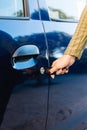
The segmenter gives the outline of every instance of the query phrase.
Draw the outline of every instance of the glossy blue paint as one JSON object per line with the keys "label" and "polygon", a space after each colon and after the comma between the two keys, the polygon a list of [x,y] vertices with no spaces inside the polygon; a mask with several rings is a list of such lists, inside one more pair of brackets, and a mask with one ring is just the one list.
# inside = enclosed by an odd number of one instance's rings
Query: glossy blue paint
{"label": "glossy blue paint", "polygon": [[[15,90],[15,85],[18,85],[18,83],[20,87],[24,86],[26,89],[26,85],[24,85],[21,83],[28,81],[30,85],[29,84],[29,89],[32,88],[32,99],[34,99],[31,104],[31,99],[28,103],[31,105],[29,106],[33,109],[29,109],[30,117],[29,115],[29,120],[32,120],[32,116],[35,120],[41,120],[42,117],[42,123],[39,124],[42,130],[45,126],[46,115],[47,97],[48,81],[48,77],[43,75],[40,75],[40,69],[42,66],[48,68],[48,62],[46,58],[46,50],[47,50],[44,33],[44,30],[41,22],[39,16],[37,17],[35,13],[35,11],[39,12],[39,9],[37,1],[34,0],[30,1],[31,0],[28,1],[29,7],[30,17],[22,18],[21,19],[19,18],[8,17],[0,18],[0,51],[1,49],[0,58],[1,56],[0,71],[1,74],[0,79],[0,87],[1,87],[0,91],[2,94],[2,103],[0,104],[2,107],[3,111],[1,109],[2,117],[0,117],[0,123],[2,122],[3,112],[6,109],[6,105],[3,107],[4,105],[2,104],[8,104],[7,103],[11,94],[12,89],[14,86],[14,92]],[[40,54],[37,59],[37,63],[36,66],[30,68],[25,70],[16,70],[13,68],[12,67],[11,60],[12,62],[12,56],[15,50],[22,45],[36,45],[38,48],[40,52]],[[45,89],[41,90],[39,95],[38,96],[38,92],[39,91],[35,92],[36,87],[38,90],[38,87],[42,87],[45,83]],[[36,96],[34,95],[37,95],[39,99],[40,100],[36,100]],[[45,94],[42,96],[41,92]],[[37,127],[39,126],[34,126]],[[36,107],[37,105],[37,109]]]}

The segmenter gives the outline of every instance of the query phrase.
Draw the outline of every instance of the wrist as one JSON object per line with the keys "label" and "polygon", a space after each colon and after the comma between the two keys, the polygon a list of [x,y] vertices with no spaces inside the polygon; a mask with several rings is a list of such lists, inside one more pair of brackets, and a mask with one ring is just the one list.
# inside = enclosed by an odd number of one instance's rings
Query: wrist
{"label": "wrist", "polygon": [[71,60],[71,57],[74,61],[75,60],[78,58],[76,56],[72,55],[64,54],[67,55]]}

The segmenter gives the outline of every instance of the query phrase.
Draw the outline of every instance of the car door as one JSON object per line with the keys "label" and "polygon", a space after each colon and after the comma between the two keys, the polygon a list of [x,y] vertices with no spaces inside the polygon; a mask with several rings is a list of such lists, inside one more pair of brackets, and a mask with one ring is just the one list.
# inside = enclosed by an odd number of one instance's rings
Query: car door
{"label": "car door", "polygon": [[[45,126],[47,110],[47,106],[48,88],[48,77],[40,74],[40,68],[43,67],[48,68],[48,61],[46,55],[47,50],[46,39],[44,33],[44,31],[40,17],[39,9],[37,0],[1,0],[0,9],[0,30],[5,33],[9,35],[15,42],[18,46],[27,45],[34,45],[39,49],[40,53],[37,59],[37,65],[32,68],[28,69],[28,74],[24,72],[20,72],[19,70],[16,70],[23,74],[21,75],[28,78],[25,79],[27,80],[20,81],[20,84],[16,83],[16,86],[14,83],[14,88],[9,102],[6,111],[2,125],[2,129],[24,129],[22,128],[27,129],[34,130],[32,129],[39,130],[44,130]],[[12,55],[15,50],[14,47],[12,45]],[[12,74],[13,79],[14,78],[20,79],[19,78],[17,74],[15,78]],[[9,50],[9,42],[7,42],[6,45]],[[4,71],[2,70],[0,70],[0,71]],[[7,76],[10,77],[10,75]]]}
{"label": "car door", "polygon": [[[50,85],[49,104],[49,109],[48,124],[47,128],[51,130],[64,130],[62,129],[69,130],[76,130],[85,129],[87,126],[86,122],[87,118],[86,114],[87,110],[86,111],[87,106],[83,100],[85,101],[86,97],[87,97],[85,92],[86,88],[87,68],[87,49],[85,48],[82,56],[80,60],[75,63],[70,69],[68,74],[61,75],[55,76],[55,78],[50,80]],[[83,9],[86,4],[86,0],[77,0],[73,1],[69,0],[62,1],[54,0],[56,1],[50,0],[46,0],[47,8],[45,8],[46,11],[48,8],[49,15],[49,19],[51,20],[44,20],[43,13],[42,15],[42,19],[44,26],[48,44],[50,67],[54,60],[55,60],[63,55],[65,50],[69,43],[74,33]],[[40,4],[41,11],[44,7],[44,6]]]}

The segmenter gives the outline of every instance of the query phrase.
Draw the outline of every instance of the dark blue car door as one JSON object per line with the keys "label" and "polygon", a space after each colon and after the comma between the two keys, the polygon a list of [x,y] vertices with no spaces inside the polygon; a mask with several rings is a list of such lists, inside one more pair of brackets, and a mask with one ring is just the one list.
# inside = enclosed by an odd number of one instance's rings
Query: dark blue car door
{"label": "dark blue car door", "polygon": [[[85,124],[87,119],[87,106],[83,100],[87,99],[86,93],[87,87],[86,77],[87,79],[87,49],[85,48],[82,56],[80,60],[75,63],[71,68],[70,66],[69,74],[67,74],[55,76],[55,78],[50,80],[49,103],[48,125],[47,126],[48,130],[76,130],[85,129],[87,125]],[[50,0],[46,0],[46,3],[47,7],[44,5],[46,4],[40,4],[40,8],[41,12],[43,11],[45,13],[41,13],[41,16],[44,26],[48,44],[50,66],[52,65],[53,61],[63,56],[64,52],[70,41],[74,33],[79,19],[82,11],[86,3],[86,1],[77,1],[79,0],[72,1],[68,0],[62,1],[54,0],[56,1]],[[48,11],[49,13],[49,19],[51,20],[46,19],[45,15],[42,14],[47,14]],[[42,3],[42,0],[38,0],[41,2],[39,3]],[[45,3],[45,1],[43,0],[43,3]]]}
{"label": "dark blue car door", "polygon": [[[39,71],[41,67],[48,68],[48,63],[47,56],[46,51],[47,53],[47,47],[46,38],[40,16],[40,12],[38,4],[39,2],[36,0],[18,0],[20,1],[14,0],[5,0],[1,2],[0,9],[0,31],[8,35],[15,43],[16,47],[16,48],[10,45],[4,38],[3,40],[6,45],[6,48],[11,51],[11,56],[17,47],[17,46],[28,45],[33,45],[37,46],[40,52],[40,53],[37,59],[37,65],[34,67],[29,69],[29,73],[27,74],[22,71],[14,70],[11,65],[11,68],[7,68],[9,72],[7,74],[5,70],[4,76],[6,79],[6,75],[9,79],[9,84],[11,84],[12,83],[13,87],[12,95],[8,104],[2,125],[2,128],[6,130],[11,128],[14,129],[23,129],[21,128],[32,130],[44,130],[46,122],[47,108],[48,85],[48,76],[46,75],[41,75]],[[13,85],[11,78],[11,77],[16,80]],[[5,68],[1,69],[0,68],[0,72],[2,75],[4,69]],[[3,57],[2,59],[4,64],[4,60],[7,57]],[[17,80],[20,79],[20,84],[18,84]],[[18,75],[12,71],[15,71],[19,73]],[[19,76],[20,75],[22,75],[22,79],[21,80]],[[27,77],[25,81],[23,77]],[[9,88],[9,86],[7,83],[7,88]],[[2,76],[1,74],[0,79]],[[11,60],[8,61],[11,62]],[[4,54],[3,50],[2,51]],[[1,64],[2,60],[0,63]]]}

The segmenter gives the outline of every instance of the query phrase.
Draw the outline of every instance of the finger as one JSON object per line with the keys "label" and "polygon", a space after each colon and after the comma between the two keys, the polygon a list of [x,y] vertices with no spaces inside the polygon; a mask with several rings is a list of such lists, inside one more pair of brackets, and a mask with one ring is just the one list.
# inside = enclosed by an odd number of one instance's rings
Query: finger
{"label": "finger", "polygon": [[69,71],[69,67],[66,67],[64,71],[66,72],[64,73],[68,73]]}
{"label": "finger", "polygon": [[66,69],[62,69],[61,75],[62,74],[66,73]]}
{"label": "finger", "polygon": [[64,70],[60,69],[56,71],[56,75],[59,75],[63,73],[63,71]]}
{"label": "finger", "polygon": [[57,61],[56,59],[52,64],[51,67],[54,67]]}
{"label": "finger", "polygon": [[69,69],[68,69],[64,72],[67,73],[69,72]]}
{"label": "finger", "polygon": [[65,74],[66,72],[67,71],[62,71],[61,74]]}
{"label": "finger", "polygon": [[55,66],[49,70],[50,74],[54,74],[55,72],[59,72],[60,74],[61,70],[63,71],[65,68],[61,69],[62,68],[58,68],[58,66]]}
{"label": "finger", "polygon": [[61,69],[57,70],[56,74],[58,75],[66,73],[68,73],[68,69],[64,68],[65,69]]}
{"label": "finger", "polygon": [[62,74],[70,72],[69,71],[69,69],[67,68],[63,68],[62,70]]}
{"label": "finger", "polygon": [[57,71],[56,68],[57,67],[54,67],[49,70],[50,74],[52,74]]}

